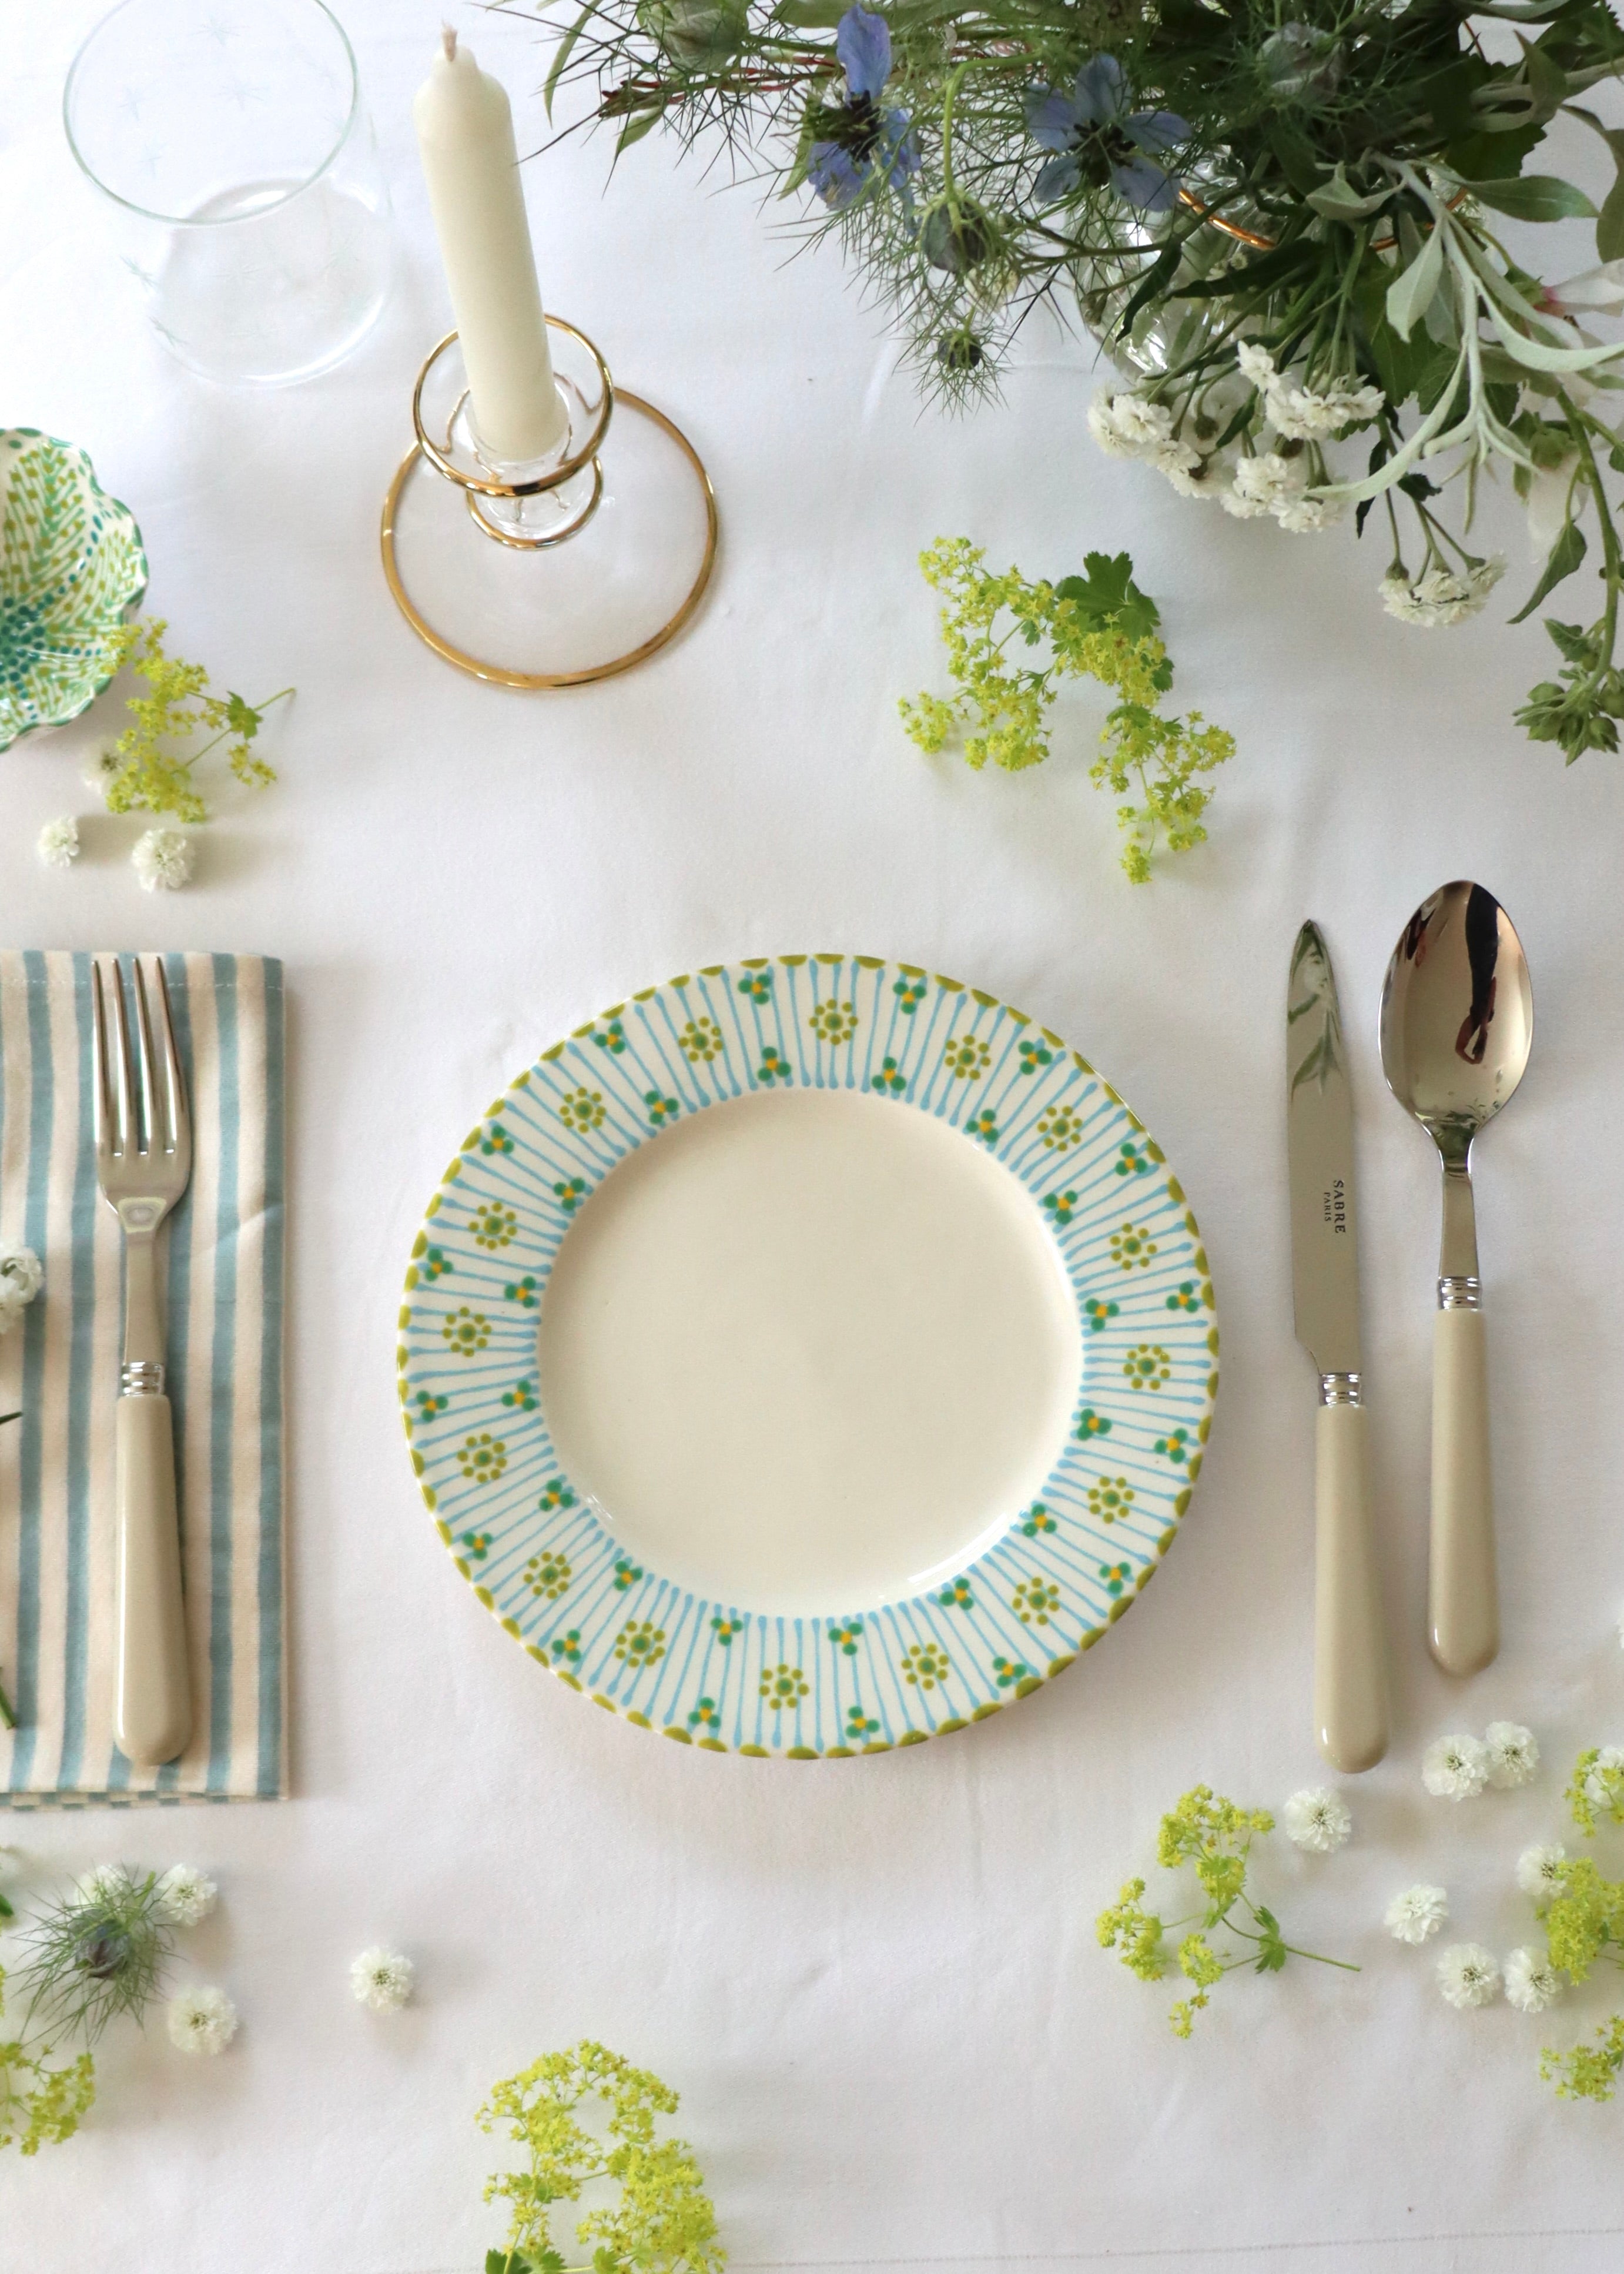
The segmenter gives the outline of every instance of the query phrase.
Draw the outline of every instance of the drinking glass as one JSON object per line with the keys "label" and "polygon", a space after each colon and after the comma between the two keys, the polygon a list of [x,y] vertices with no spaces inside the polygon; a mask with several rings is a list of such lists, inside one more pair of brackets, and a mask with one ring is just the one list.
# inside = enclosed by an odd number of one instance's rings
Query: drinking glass
{"label": "drinking glass", "polygon": [[349,39],[323,0],[122,0],[86,39],[69,71],[64,122],[74,156],[103,200],[121,257],[141,288],[158,335],[188,368],[228,385],[267,386],[301,380],[332,366],[355,348],[385,305],[391,269],[389,203]]}

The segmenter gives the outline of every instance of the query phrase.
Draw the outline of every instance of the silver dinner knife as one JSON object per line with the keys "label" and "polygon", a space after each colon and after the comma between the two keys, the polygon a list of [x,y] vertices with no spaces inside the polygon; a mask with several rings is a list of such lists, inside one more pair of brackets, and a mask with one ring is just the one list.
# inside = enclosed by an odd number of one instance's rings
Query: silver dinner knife
{"label": "silver dinner knife", "polygon": [[1388,1728],[1385,1652],[1372,1534],[1369,1464],[1361,1368],[1352,1109],[1335,976],[1318,925],[1306,922],[1293,948],[1288,991],[1288,1130],[1296,1333],[1313,1359],[1320,1382],[1316,1443],[1315,1730],[1320,1751],[1339,1771],[1358,1772],[1374,1766],[1387,1751]]}

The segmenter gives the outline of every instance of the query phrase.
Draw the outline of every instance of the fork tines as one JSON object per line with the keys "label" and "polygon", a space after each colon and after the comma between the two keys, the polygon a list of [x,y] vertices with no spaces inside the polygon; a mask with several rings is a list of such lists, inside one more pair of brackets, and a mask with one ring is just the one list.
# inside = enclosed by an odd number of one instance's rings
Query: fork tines
{"label": "fork tines", "polygon": [[[125,1159],[184,1156],[189,1149],[189,1126],[184,1085],[176,1043],[168,986],[161,958],[152,961],[162,1056],[155,1049],[148,978],[139,958],[132,961],[131,977],[136,1048],[132,1050],[131,1015],[126,1006],[124,977],[117,960],[109,965],[105,979],[101,963],[92,962],[92,981],[95,1070],[93,1100],[94,1138],[99,1158]],[[108,1030],[109,998],[112,1031],[110,1048]]]}

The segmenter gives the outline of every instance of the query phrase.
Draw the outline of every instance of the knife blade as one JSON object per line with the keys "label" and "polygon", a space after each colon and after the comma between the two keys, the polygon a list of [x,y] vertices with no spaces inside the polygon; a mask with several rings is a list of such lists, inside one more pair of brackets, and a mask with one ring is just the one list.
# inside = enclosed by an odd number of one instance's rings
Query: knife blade
{"label": "knife blade", "polygon": [[1320,1750],[1335,1767],[1351,1773],[1370,1767],[1386,1753],[1387,1736],[1386,1666],[1372,1535],[1366,1422],[1362,1381],[1352,1102],[1334,971],[1321,931],[1312,921],[1302,925],[1293,949],[1287,994],[1288,1141],[1295,1325],[1320,1378],[1316,1431],[1315,1728]]}

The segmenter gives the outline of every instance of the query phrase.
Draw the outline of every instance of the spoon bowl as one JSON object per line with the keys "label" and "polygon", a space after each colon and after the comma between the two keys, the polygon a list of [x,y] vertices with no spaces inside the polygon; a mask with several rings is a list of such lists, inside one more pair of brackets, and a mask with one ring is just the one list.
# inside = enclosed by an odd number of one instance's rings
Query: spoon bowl
{"label": "spoon bowl", "polygon": [[1526,959],[1514,927],[1491,892],[1462,879],[1444,886],[1421,904],[1405,927],[1388,965],[1381,1002],[1380,1045],[1384,1073],[1395,1098],[1434,1138],[1443,1167],[1443,1223],[1434,1339],[1429,1631],[1432,1655],[1450,1674],[1470,1675],[1492,1660],[1499,1639],[1486,1366],[1470,1169],[1472,1141],[1515,1092],[1528,1064],[1533,1033],[1532,992]]}

